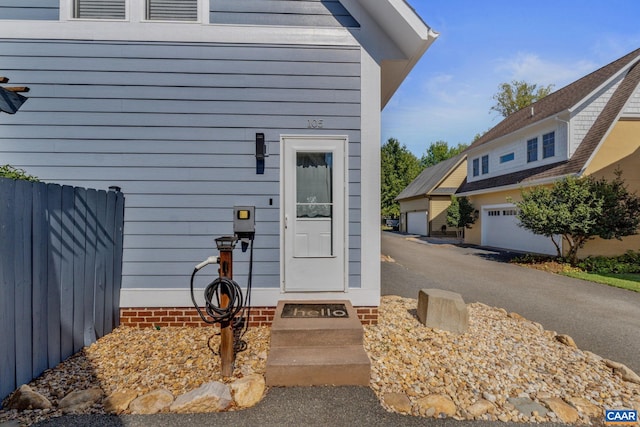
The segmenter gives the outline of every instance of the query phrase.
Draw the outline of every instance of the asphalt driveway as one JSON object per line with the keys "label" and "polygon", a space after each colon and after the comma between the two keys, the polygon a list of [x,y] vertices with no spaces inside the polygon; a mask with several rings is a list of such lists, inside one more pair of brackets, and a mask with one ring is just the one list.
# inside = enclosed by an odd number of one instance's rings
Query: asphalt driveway
{"label": "asphalt driveway", "polygon": [[481,248],[463,247],[441,241],[425,241],[397,233],[382,232],[382,254],[392,257],[395,262],[382,262],[382,295],[398,295],[416,299],[421,288],[438,288],[460,293],[466,303],[480,302],[515,312],[531,320],[541,323],[546,329],[569,335],[573,338],[580,349],[587,350],[609,359],[623,363],[636,372],[640,374],[640,293],[624,290],[514,265],[503,262],[515,254]]}

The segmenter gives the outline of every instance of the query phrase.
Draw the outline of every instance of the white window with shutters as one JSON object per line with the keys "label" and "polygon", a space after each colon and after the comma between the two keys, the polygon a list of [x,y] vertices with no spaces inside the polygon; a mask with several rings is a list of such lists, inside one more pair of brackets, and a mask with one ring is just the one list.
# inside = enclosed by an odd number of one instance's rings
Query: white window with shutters
{"label": "white window with shutters", "polygon": [[126,0],[74,0],[73,5],[73,18],[78,19],[92,19],[115,20],[126,20]]}
{"label": "white window with shutters", "polygon": [[175,21],[198,22],[198,0],[146,0],[146,9],[145,18],[149,21]]}

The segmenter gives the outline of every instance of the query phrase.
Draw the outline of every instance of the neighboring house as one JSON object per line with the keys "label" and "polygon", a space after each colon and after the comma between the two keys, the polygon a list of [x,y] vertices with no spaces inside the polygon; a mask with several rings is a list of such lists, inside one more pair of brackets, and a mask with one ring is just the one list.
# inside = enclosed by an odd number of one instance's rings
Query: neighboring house
{"label": "neighboring house", "polygon": [[[538,185],[549,185],[566,176],[592,176],[613,179],[615,169],[620,168],[631,191],[640,191],[640,48],[509,116],[471,145],[467,152],[468,160],[467,180],[459,191],[459,195],[468,196],[480,214],[479,219],[466,234],[466,242],[470,243],[531,252],[555,254],[555,249],[550,239],[533,234],[518,226],[514,205],[508,199],[519,200],[522,190]],[[597,239],[588,243],[579,255],[586,256],[591,254],[612,255],[640,249],[640,236],[625,237],[622,241]]]}
{"label": "neighboring house", "polygon": [[466,177],[467,170],[466,163],[466,154],[460,154],[423,170],[395,199],[400,205],[400,231],[427,236],[450,235],[456,236],[456,229],[447,230],[446,219],[447,215],[446,211],[450,204],[451,198],[463,183]]}
{"label": "neighboring house", "polygon": [[[217,252],[213,238],[232,233],[233,205],[255,205],[256,228],[252,306],[274,307],[280,299],[350,299],[354,306],[378,307],[380,292],[380,234],[379,219],[380,111],[437,36],[404,0],[294,0],[270,1],[232,0],[0,0],[0,54],[2,66],[16,83],[31,87],[30,98],[18,115],[4,117],[0,124],[0,162],[18,166],[46,181],[97,188],[120,187],[126,196],[122,308],[190,307],[189,277],[196,263]],[[301,197],[311,169],[323,176],[332,199],[314,200],[323,206],[315,214],[304,208],[314,197]],[[244,287],[249,269],[249,254],[235,250],[234,278]],[[267,149],[264,168],[257,167],[256,140],[263,133]],[[212,266],[196,285],[201,290],[217,273]]]}

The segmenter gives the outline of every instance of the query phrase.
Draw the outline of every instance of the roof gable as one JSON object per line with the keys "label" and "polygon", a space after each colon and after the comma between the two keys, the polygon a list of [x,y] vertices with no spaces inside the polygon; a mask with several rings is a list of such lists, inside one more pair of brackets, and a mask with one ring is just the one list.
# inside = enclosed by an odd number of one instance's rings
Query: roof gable
{"label": "roof gable", "polygon": [[426,196],[435,193],[441,195],[454,194],[457,188],[444,189],[439,189],[438,185],[444,181],[456,168],[460,167],[466,158],[466,154],[460,154],[458,155],[429,167],[423,170],[394,200],[402,200],[422,196]]}
{"label": "roof gable", "polygon": [[572,108],[577,105],[627,66],[640,58],[640,48],[605,66],[554,92],[534,103],[510,115],[493,128],[488,131],[471,145],[470,149],[475,148],[547,118]]}
{"label": "roof gable", "polygon": [[[640,48],[629,54],[563,88],[532,105],[537,114],[537,106],[543,105],[542,111],[548,114],[543,117],[535,118],[535,121],[557,114],[579,104],[592,93],[624,69],[626,74],[570,159],[551,164],[523,170],[482,180],[464,183],[459,190],[460,194],[523,184],[529,182],[534,183],[569,175],[578,175],[582,173],[593,156],[620,115],[624,107],[640,84]],[[513,116],[519,116],[510,121],[512,126],[526,122],[527,118],[521,116],[530,116],[529,107],[515,113],[486,134],[473,145],[481,145],[519,129],[519,127],[501,134],[508,125],[504,125],[502,129],[495,130]],[[489,139],[484,138],[490,133],[497,135]],[[544,102],[548,98],[556,102]]]}

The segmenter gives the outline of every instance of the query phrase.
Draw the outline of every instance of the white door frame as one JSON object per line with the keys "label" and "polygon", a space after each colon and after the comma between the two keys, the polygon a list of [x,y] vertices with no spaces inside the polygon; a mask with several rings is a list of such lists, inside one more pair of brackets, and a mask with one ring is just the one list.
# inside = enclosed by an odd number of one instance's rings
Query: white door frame
{"label": "white door frame", "polygon": [[[281,292],[289,293],[298,292],[346,292],[348,288],[348,246],[349,238],[348,215],[348,137],[344,135],[324,135],[320,136],[300,135],[281,135],[280,142],[280,242],[280,284]],[[334,204],[338,205],[340,208],[334,217],[334,221],[343,221],[337,227],[338,232],[333,235],[334,243],[342,246],[335,255],[339,265],[333,276],[342,283],[335,283],[333,287],[324,289],[320,286],[298,287],[294,284],[286,283],[288,270],[288,264],[294,261],[286,258],[289,256],[287,245],[287,230],[292,232],[293,228],[284,229],[292,226],[296,215],[286,211],[288,206],[287,180],[295,180],[295,171],[289,170],[290,161],[287,155],[288,149],[295,150],[299,147],[306,151],[321,151],[327,149],[327,143],[335,145],[336,149],[334,156],[340,152],[341,156],[337,164],[341,164],[341,170],[337,167],[333,170],[341,179],[341,188],[342,196],[334,200]],[[320,273],[318,277],[322,280],[326,274]]]}

